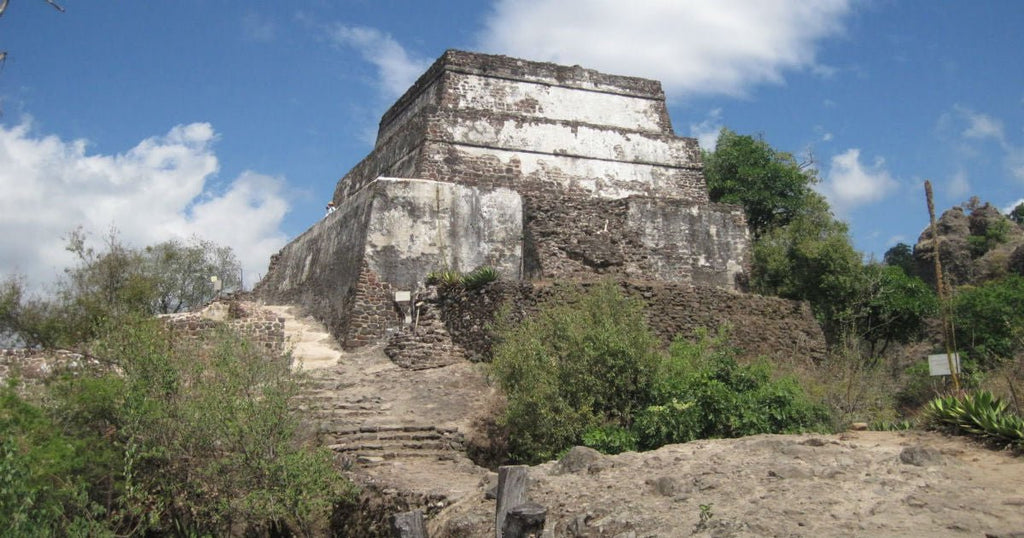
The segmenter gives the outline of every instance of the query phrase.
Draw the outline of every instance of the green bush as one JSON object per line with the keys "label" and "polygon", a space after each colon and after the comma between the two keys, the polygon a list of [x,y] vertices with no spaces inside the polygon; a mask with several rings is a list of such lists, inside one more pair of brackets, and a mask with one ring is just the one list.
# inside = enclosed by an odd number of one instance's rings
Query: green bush
{"label": "green bush", "polygon": [[288,404],[299,388],[286,360],[263,353],[257,346],[224,330],[201,343],[175,342],[157,319],[128,316],[90,345],[90,353],[117,367],[98,371],[78,370],[50,381],[39,403],[26,402],[8,388],[0,400],[0,519],[24,522],[23,528],[42,529],[41,535],[166,534],[225,535],[244,529],[278,528],[306,537],[323,533],[335,504],[351,496],[351,485],[336,472],[330,452],[312,449],[301,440],[298,417]]}
{"label": "green bush", "polygon": [[630,430],[616,425],[611,425],[592,429],[584,433],[582,439],[584,446],[590,447],[606,454],[618,454],[624,452],[637,450],[638,446],[638,440],[636,434]]}
{"label": "green bush", "polygon": [[43,408],[22,398],[11,384],[0,389],[0,521],[6,522],[0,528],[0,536],[23,537],[61,535],[63,530],[76,529],[82,535],[100,536],[109,535],[92,521],[104,508],[90,501],[89,490],[94,481],[102,481],[116,469],[116,455],[95,436],[72,436],[65,434],[59,424],[49,417]]}
{"label": "green bush", "polygon": [[658,351],[655,339],[644,321],[641,302],[624,297],[616,285],[602,284],[581,295],[559,295],[518,326],[501,328],[491,371],[508,397],[504,421],[509,430],[510,455],[514,460],[532,463],[549,459],[574,445],[583,444],[609,453],[656,448],[664,444],[704,438],[825,429],[830,420],[826,409],[810,402],[794,379],[787,377],[774,379],[769,364],[739,365],[734,350],[724,344],[725,334],[713,339],[704,334],[695,342],[675,341],[667,355]]}
{"label": "green bush", "polygon": [[608,283],[595,286],[585,293],[562,292],[544,304],[539,312],[516,326],[498,327],[498,339],[491,371],[509,399],[503,423],[510,429],[509,454],[514,460],[531,463],[550,459],[563,450],[581,443],[585,432],[609,425],[628,427],[635,411],[649,405],[650,389],[658,362],[657,341],[645,323],[640,302],[624,297],[617,286]]}
{"label": "green bush", "polygon": [[725,344],[725,333],[713,338],[703,333],[695,343],[681,340],[674,342],[662,367],[655,395],[658,404],[649,407],[638,413],[634,429],[638,436],[640,449],[652,449],[667,444],[706,438],[734,437],[764,433],[785,433],[809,430],[826,430],[829,422],[827,409],[809,400],[793,377],[773,379],[771,366],[766,361],[742,366],[736,362],[734,349]]}

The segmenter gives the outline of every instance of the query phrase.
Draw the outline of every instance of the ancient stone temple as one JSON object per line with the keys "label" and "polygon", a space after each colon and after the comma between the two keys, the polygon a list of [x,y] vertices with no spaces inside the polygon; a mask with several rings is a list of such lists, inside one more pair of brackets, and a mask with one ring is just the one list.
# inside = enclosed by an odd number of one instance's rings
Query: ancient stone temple
{"label": "ancient stone temple", "polygon": [[716,290],[716,297],[741,297],[749,238],[741,207],[709,203],[697,140],[674,135],[659,81],[603,74],[589,69],[449,50],[382,116],[374,150],[339,181],[332,198],[338,209],[297,238],[276,255],[256,293],[268,300],[300,304],[326,324],[346,348],[381,341],[401,326],[431,270],[469,271],[481,266],[497,267],[505,280],[590,280],[605,278],[680,286],[677,290]]}

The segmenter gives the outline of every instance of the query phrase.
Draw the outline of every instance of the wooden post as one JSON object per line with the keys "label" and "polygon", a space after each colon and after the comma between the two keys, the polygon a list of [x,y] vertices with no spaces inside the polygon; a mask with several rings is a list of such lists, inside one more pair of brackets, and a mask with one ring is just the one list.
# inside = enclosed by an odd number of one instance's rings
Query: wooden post
{"label": "wooden post", "polygon": [[392,518],[391,524],[392,530],[392,534],[394,538],[429,538],[425,526],[422,512],[418,510],[395,514]]}
{"label": "wooden post", "polygon": [[954,359],[955,347],[952,343],[955,339],[952,324],[951,298],[947,297],[946,288],[943,277],[940,258],[940,244],[936,224],[932,187],[930,181],[926,180],[924,184],[930,221],[930,229],[933,243],[935,276],[936,280],[937,293],[941,308],[941,314],[943,325],[943,338],[950,372],[953,380],[956,393],[960,393],[959,377]]}
{"label": "wooden post", "polygon": [[507,514],[503,524],[501,534],[502,538],[539,538],[543,532],[547,511],[545,507],[533,502],[526,502],[511,509]]}
{"label": "wooden post", "polygon": [[495,538],[502,538],[503,527],[508,512],[513,508],[522,504],[526,501],[527,472],[528,466],[518,465],[520,466],[499,466],[499,475],[496,499]]}

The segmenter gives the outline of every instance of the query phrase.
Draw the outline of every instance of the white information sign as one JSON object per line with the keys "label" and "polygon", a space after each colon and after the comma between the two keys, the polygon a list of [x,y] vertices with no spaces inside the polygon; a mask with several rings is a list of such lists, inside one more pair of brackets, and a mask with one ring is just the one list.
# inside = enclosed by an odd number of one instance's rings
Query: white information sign
{"label": "white information sign", "polygon": [[[928,356],[929,367],[931,376],[936,376],[951,375],[949,364],[949,360],[946,354],[936,354]],[[960,374],[960,361],[958,353],[953,353],[953,363],[957,373]]]}
{"label": "white information sign", "polygon": [[411,291],[395,291],[395,302],[409,302],[411,299]]}

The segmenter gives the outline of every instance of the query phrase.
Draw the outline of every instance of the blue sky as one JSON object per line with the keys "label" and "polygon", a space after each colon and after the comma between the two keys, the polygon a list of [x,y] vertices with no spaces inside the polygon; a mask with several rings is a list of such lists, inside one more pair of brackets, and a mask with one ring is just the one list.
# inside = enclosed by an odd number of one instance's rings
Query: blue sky
{"label": "blue sky", "polygon": [[288,2],[204,0],[106,2],[62,1],[62,14],[42,0],[13,0],[0,21],[0,51],[8,52],[0,77],[0,274],[25,273],[34,285],[52,280],[69,261],[61,238],[80,225],[99,240],[111,226],[135,246],[198,235],[235,248],[251,281],[265,271],[269,256],[319,218],[337,180],[369,152],[381,112],[446,48],[459,48],[583,66],[615,73],[663,80],[675,131],[712,146],[719,127],[762,136],[774,146],[812,161],[836,214],[848,222],[857,248],[877,258],[897,241],[913,243],[927,221],[922,182],[931,178],[941,210],[976,196],[1007,210],[1024,196],[1024,3],[1015,0],[964,2],[818,0],[623,1],[509,0],[432,2],[292,0]]}

